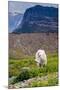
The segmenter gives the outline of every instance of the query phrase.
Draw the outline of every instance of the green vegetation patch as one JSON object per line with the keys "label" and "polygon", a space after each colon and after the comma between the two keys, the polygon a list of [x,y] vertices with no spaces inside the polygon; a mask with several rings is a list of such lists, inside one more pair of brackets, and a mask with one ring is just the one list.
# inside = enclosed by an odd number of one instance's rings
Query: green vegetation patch
{"label": "green vegetation patch", "polygon": [[[47,55],[48,61],[47,65],[44,67],[39,67],[36,65],[35,58],[34,56],[30,56],[23,58],[22,58],[18,60],[19,59],[15,60],[17,59],[12,59],[12,57],[9,61],[9,78],[13,77],[17,77],[13,80],[13,84],[14,83],[21,81],[27,80],[31,78],[33,78],[39,76],[39,77],[46,76],[48,75],[48,79],[46,80],[36,82],[38,81],[36,81],[32,82],[31,85],[32,87],[39,86],[46,86],[57,85],[58,81],[58,77],[56,77],[56,72],[58,72],[58,56],[56,52],[55,54],[51,54]],[[54,77],[53,74],[54,72],[55,74],[55,75]],[[52,75],[53,77],[52,79]]]}

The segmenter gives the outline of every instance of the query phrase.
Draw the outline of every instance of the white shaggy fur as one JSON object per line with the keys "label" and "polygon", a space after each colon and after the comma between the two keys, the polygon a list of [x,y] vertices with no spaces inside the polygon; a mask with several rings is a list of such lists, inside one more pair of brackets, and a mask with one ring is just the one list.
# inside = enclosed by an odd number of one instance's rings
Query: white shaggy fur
{"label": "white shaggy fur", "polygon": [[40,50],[40,49],[36,52],[35,61],[36,61],[38,66],[42,66],[47,64],[47,58],[46,54],[44,50]]}

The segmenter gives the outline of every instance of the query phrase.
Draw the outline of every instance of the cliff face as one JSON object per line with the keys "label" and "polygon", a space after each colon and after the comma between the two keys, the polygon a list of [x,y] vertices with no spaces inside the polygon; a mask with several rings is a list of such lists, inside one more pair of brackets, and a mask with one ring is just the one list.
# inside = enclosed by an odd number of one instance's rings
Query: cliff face
{"label": "cliff face", "polygon": [[21,27],[19,27],[16,29],[15,29],[13,33],[26,33],[39,32],[57,32],[58,30],[58,9],[53,7],[45,7],[38,5],[35,6],[30,8],[25,11],[22,22],[21,21],[21,25],[18,25]]}

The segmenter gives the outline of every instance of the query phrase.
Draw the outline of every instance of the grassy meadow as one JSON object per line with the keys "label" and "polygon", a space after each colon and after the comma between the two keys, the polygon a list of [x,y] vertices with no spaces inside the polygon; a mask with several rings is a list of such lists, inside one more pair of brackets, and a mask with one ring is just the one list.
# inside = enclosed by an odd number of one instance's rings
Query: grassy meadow
{"label": "grassy meadow", "polygon": [[[14,88],[27,87],[34,87],[49,86],[58,85],[58,54],[56,53],[52,54],[48,54],[47,57],[48,61],[46,66],[44,67],[39,67],[36,65],[35,58],[34,56],[30,56],[19,59],[10,58],[9,61],[9,85],[13,85]],[[22,85],[23,82],[24,85]],[[15,86],[17,87],[14,87]]]}

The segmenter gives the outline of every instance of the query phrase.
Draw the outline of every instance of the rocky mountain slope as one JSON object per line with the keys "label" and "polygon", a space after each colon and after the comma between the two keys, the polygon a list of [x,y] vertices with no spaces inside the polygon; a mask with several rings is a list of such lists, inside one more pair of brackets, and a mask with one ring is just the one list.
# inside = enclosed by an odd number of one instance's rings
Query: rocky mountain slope
{"label": "rocky mountain slope", "polygon": [[58,32],[57,34],[58,30],[58,8],[50,7],[46,7],[38,5],[35,6],[30,8],[29,8],[25,11],[21,24],[19,24],[17,28],[12,32],[14,33],[9,34],[9,56],[12,57],[20,58],[26,56],[35,55],[36,51],[39,49],[44,49],[47,53],[50,52],[48,53],[56,52],[58,47]]}
{"label": "rocky mountain slope", "polygon": [[45,53],[52,53],[57,51],[58,47],[58,37],[57,33],[32,33],[26,34],[28,33],[24,34],[9,34],[9,56],[13,58],[20,58],[26,56],[35,55],[36,51],[39,49],[43,49],[47,52]]}
{"label": "rocky mountain slope", "polygon": [[22,22],[21,23],[13,32],[14,33],[31,33],[36,32],[34,33],[39,32],[58,32],[58,8],[50,7],[46,7],[38,5],[35,6],[30,8],[29,8],[25,11]]}

